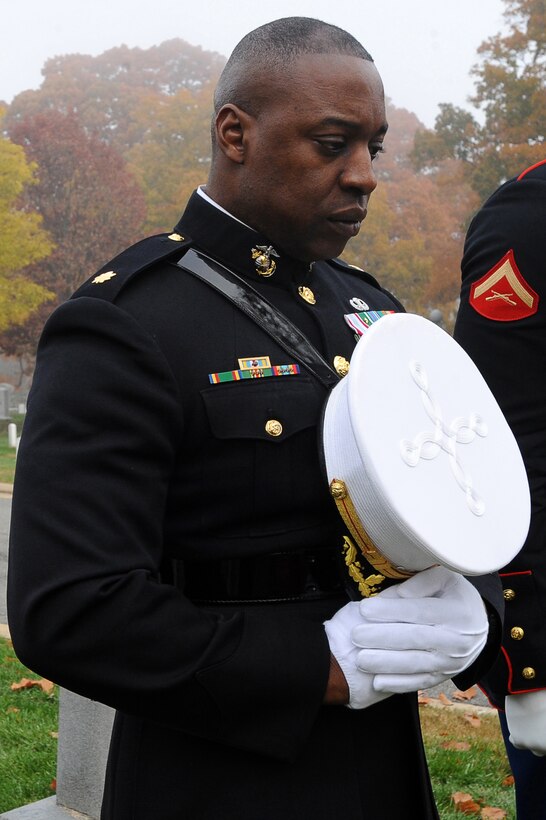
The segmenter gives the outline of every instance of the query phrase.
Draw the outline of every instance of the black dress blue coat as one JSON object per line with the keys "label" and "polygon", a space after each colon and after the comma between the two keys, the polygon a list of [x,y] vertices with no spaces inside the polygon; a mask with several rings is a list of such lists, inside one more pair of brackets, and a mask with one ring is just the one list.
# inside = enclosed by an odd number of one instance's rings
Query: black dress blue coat
{"label": "black dress blue coat", "polygon": [[[544,376],[546,361],[546,254],[544,248],[544,234],[546,227],[546,164],[545,160],[532,166],[504,184],[491,195],[473,219],[467,234],[462,265],[461,301],[455,328],[455,337],[474,360],[491,388],[513,431],[524,459],[530,486],[532,504],[530,529],[522,551],[500,572],[506,604],[502,650],[495,664],[482,682],[492,702],[503,709],[505,696],[546,689],[546,380]],[[510,281],[503,279],[489,287],[494,270],[508,255],[513,272],[517,269],[521,281],[519,285],[513,274]],[[482,298],[473,298],[474,286],[483,280]]]}
{"label": "black dress blue coat", "polygon": [[[374,310],[401,310],[401,305],[370,276],[337,261],[317,262],[311,269],[280,254],[275,275],[265,280],[257,274],[251,248],[271,243],[194,195],[176,229],[183,241],[161,236],[137,245],[103,268],[117,275],[90,280],[48,320],[43,335],[18,458],[13,504],[9,584],[9,617],[15,648],[28,666],[68,688],[118,709],[109,758],[103,810],[103,820],[335,820],[436,818],[420,734],[416,695],[396,696],[363,711],[321,705],[329,672],[329,649],[322,623],[347,601],[346,593],[307,603],[198,606],[165,579],[164,571],[172,559],[203,562],[203,572],[223,558],[342,545],[343,530],[320,468],[317,428],[328,390],[302,367],[299,375],[210,384],[209,374],[237,369],[237,358],[269,355],[272,364],[288,364],[285,351],[227,300],[175,264],[189,246],[202,249],[246,279],[294,322],[331,363],[336,355],[349,359],[356,340],[342,316],[355,311],[349,301],[356,296]],[[494,628],[486,652],[458,684],[469,686],[490,663],[497,647]],[[475,579],[489,604],[492,624],[498,624],[496,578]],[[273,439],[264,429],[270,418],[281,421],[283,433]],[[312,288],[317,304],[308,304],[297,294],[300,284]]]}

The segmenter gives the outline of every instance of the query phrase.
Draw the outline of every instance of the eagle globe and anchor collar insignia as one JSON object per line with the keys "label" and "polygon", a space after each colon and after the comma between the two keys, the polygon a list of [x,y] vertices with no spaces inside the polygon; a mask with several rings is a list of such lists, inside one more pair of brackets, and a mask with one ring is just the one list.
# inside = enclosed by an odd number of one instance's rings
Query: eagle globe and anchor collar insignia
{"label": "eagle globe and anchor collar insignia", "polygon": [[[273,256],[279,260],[280,256],[272,245],[257,245],[250,250],[253,258],[257,274],[264,278],[268,278],[274,274],[277,268],[277,264]],[[312,305],[316,304],[316,299],[314,293],[308,286],[300,285],[298,288],[298,293],[303,300]]]}
{"label": "eagle globe and anchor collar insignia", "polygon": [[279,254],[276,251],[273,246],[259,245],[251,249],[251,251],[257,273],[262,277],[267,278],[273,275],[276,269],[276,261],[270,257],[279,258]]}

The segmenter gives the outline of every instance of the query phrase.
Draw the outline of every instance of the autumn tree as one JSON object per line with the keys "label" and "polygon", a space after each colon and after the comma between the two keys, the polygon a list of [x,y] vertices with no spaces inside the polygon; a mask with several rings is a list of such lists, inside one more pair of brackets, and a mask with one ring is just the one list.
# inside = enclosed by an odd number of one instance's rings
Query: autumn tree
{"label": "autumn tree", "polygon": [[0,332],[27,319],[39,306],[52,298],[53,294],[44,287],[30,280],[25,274],[25,266],[40,262],[53,250],[53,243],[42,225],[42,218],[38,212],[21,207],[21,197],[27,188],[37,183],[35,163],[28,162],[23,149],[6,138],[0,137]]}
{"label": "autumn tree", "polygon": [[45,227],[55,242],[55,250],[46,259],[37,259],[26,269],[33,281],[55,293],[55,300],[36,313],[16,332],[5,332],[0,339],[0,347],[9,355],[32,355],[43,322],[48,312],[58,303],[68,298],[75,288],[106,260],[140,237],[145,214],[144,197],[138,185],[127,170],[126,163],[115,149],[85,132],[74,114],[64,115],[54,110],[10,124],[10,137],[39,168],[39,181],[25,192],[25,205],[41,215]]}
{"label": "autumn tree", "polygon": [[141,115],[144,104],[155,98],[166,100],[182,91],[198,96],[205,85],[214,85],[225,63],[225,58],[179,39],[173,39],[147,49],[122,46],[111,49],[97,56],[74,54],[59,56],[48,60],[42,70],[44,79],[40,89],[24,91],[14,99],[9,109],[9,123],[52,110],[66,114],[75,113],[87,133],[96,135],[125,155],[132,146],[146,140],[151,122]]}
{"label": "autumn tree", "polygon": [[133,112],[134,123],[142,123],[142,139],[126,153],[131,170],[141,186],[146,198],[148,214],[145,230],[151,232],[166,230],[175,224],[187,199],[193,190],[207,179],[211,162],[210,134],[213,90],[210,84],[206,84],[197,92],[191,92],[184,88],[169,96],[156,94],[145,97]]}
{"label": "autumn tree", "polygon": [[47,61],[43,69],[44,80],[40,89],[19,94],[10,106],[8,120],[11,130],[24,119],[53,110],[75,117],[87,133],[116,148],[128,163],[145,196],[148,216],[144,230],[150,232],[167,229],[178,219],[181,208],[194,188],[206,180],[210,163],[210,119],[212,108],[212,91],[225,62],[225,57],[174,38],[149,49],[121,47],[111,49],[95,57],[77,54],[61,56]]}
{"label": "autumn tree", "polygon": [[475,80],[475,92],[470,101],[485,113],[482,125],[468,111],[448,104],[441,105],[434,129],[420,131],[416,136],[413,157],[416,167],[435,173],[447,158],[460,160],[466,178],[482,200],[501,183],[531,164],[544,158],[546,149],[546,0],[504,0],[507,31],[487,39],[478,49],[482,60],[471,70]]}

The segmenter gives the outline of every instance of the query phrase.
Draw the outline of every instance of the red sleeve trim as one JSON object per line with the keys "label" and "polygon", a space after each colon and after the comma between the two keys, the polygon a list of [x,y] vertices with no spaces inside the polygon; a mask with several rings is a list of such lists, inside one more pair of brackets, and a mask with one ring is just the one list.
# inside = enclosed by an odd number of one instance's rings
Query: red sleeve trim
{"label": "red sleeve trim", "polygon": [[513,678],[513,668],[508,655],[504,647],[501,646],[501,651],[504,656],[506,662],[508,667],[508,685],[507,683],[508,694],[525,694],[534,692],[539,691],[543,691],[546,687],[538,687],[523,689],[518,689],[516,690],[512,688]]}

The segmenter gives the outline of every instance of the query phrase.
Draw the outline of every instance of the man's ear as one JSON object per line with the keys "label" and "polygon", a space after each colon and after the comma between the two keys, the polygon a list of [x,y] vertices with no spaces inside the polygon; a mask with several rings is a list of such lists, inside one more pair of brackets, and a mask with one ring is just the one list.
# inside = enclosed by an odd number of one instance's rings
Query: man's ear
{"label": "man's ear", "polygon": [[244,110],[230,103],[223,106],[217,114],[215,123],[217,144],[220,149],[230,160],[239,164],[244,164],[248,134],[253,118]]}

